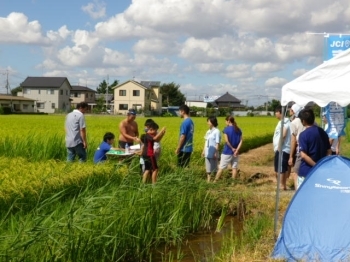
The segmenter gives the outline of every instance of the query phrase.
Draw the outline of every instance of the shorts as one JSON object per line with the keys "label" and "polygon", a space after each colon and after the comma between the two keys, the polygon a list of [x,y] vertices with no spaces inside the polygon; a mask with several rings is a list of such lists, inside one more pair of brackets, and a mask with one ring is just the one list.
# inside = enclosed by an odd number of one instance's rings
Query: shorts
{"label": "shorts", "polygon": [[299,172],[300,167],[301,163],[301,157],[300,153],[297,153],[295,157],[294,170],[294,172],[298,174]]}
{"label": "shorts", "polygon": [[213,173],[217,171],[218,163],[218,159],[216,158],[205,158],[205,163],[206,171],[208,174]]}
{"label": "shorts", "polygon": [[189,165],[191,154],[191,152],[180,152],[178,155],[178,167],[187,167]]}
{"label": "shorts", "polygon": [[126,144],[130,145],[129,146],[129,147],[133,145],[133,143],[131,142],[127,142],[118,140],[120,141],[118,141],[119,147],[120,148],[126,149],[125,148]]}
{"label": "shorts", "polygon": [[233,167],[231,168],[236,168],[238,167],[238,163],[239,157],[234,157],[233,155],[229,155],[221,154],[219,169],[225,169],[227,168],[229,164]]}
{"label": "shorts", "polygon": [[158,169],[157,162],[155,156],[143,156],[144,162],[145,164],[144,165],[145,171],[149,170],[150,171],[154,171]]}
{"label": "shorts", "polygon": [[290,156],[291,155],[285,152],[282,152],[282,163],[281,170],[278,170],[279,155],[279,151],[276,151],[275,154],[274,161],[274,165],[275,171],[276,173],[281,172],[279,173],[284,173],[288,171],[288,161]]}

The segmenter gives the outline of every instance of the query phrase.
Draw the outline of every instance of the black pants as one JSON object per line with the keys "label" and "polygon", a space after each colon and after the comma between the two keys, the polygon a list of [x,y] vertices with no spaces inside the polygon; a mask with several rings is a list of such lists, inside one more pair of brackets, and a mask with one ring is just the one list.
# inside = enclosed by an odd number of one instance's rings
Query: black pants
{"label": "black pants", "polygon": [[180,152],[178,155],[178,167],[187,167],[189,165],[191,154],[191,152]]}

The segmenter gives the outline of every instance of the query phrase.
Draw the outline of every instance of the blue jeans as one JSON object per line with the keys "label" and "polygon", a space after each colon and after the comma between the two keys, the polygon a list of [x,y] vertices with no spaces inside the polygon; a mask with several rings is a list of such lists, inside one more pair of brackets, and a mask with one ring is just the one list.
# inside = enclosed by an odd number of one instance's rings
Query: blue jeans
{"label": "blue jeans", "polygon": [[67,161],[69,162],[73,162],[75,159],[76,155],[78,155],[80,163],[81,162],[85,162],[87,158],[86,149],[84,148],[82,143],[81,143],[74,147],[68,148],[67,149],[67,153],[68,153],[67,157]]}

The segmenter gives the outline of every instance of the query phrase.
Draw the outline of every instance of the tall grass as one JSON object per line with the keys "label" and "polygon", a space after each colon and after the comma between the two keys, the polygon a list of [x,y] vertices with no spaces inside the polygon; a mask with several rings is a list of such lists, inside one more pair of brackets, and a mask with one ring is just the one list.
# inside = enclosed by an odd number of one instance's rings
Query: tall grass
{"label": "tall grass", "polygon": [[195,231],[199,228],[208,226],[216,202],[209,195],[205,181],[198,180],[194,174],[182,171],[168,176],[161,181],[156,186],[136,184],[133,176],[128,176],[121,180],[110,179],[104,186],[97,189],[92,184],[88,184],[84,187],[69,201],[63,201],[66,194],[64,190],[38,202],[34,208],[28,212],[19,212],[14,215],[3,217],[0,223],[0,256],[2,261],[136,261],[150,257],[152,249],[160,244],[179,243],[185,234]]}

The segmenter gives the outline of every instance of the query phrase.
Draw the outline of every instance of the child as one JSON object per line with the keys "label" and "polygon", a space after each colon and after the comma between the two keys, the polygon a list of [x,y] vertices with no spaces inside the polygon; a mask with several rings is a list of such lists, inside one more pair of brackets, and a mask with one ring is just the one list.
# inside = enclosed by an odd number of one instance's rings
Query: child
{"label": "child", "polygon": [[151,172],[152,184],[156,183],[158,171],[157,161],[155,155],[154,146],[154,142],[158,142],[161,140],[165,133],[165,128],[164,126],[158,134],[157,131],[159,127],[155,122],[149,124],[147,131],[143,140],[142,153],[142,157],[144,161],[145,169],[145,170],[143,174],[143,182],[146,183],[149,178]]}
{"label": "child", "polygon": [[104,135],[103,140],[103,141],[100,145],[95,152],[94,157],[94,163],[98,163],[107,160],[107,158],[106,153],[110,150],[116,148],[112,148],[115,138],[115,136],[113,133],[109,132],[108,132]]}
{"label": "child", "polygon": [[[160,143],[155,141],[154,144],[154,149],[155,157],[158,163],[158,161],[160,156],[161,150],[161,148]],[[144,129],[145,133],[147,133],[149,126],[152,122],[153,123],[155,122],[151,119],[147,119],[144,125]],[[142,155],[141,153],[140,162],[141,175],[143,174],[145,170],[144,159],[143,160]],[[144,140],[144,136],[141,136],[140,141],[141,139],[141,144],[142,144]],[[142,153],[142,150],[141,151]]]}

